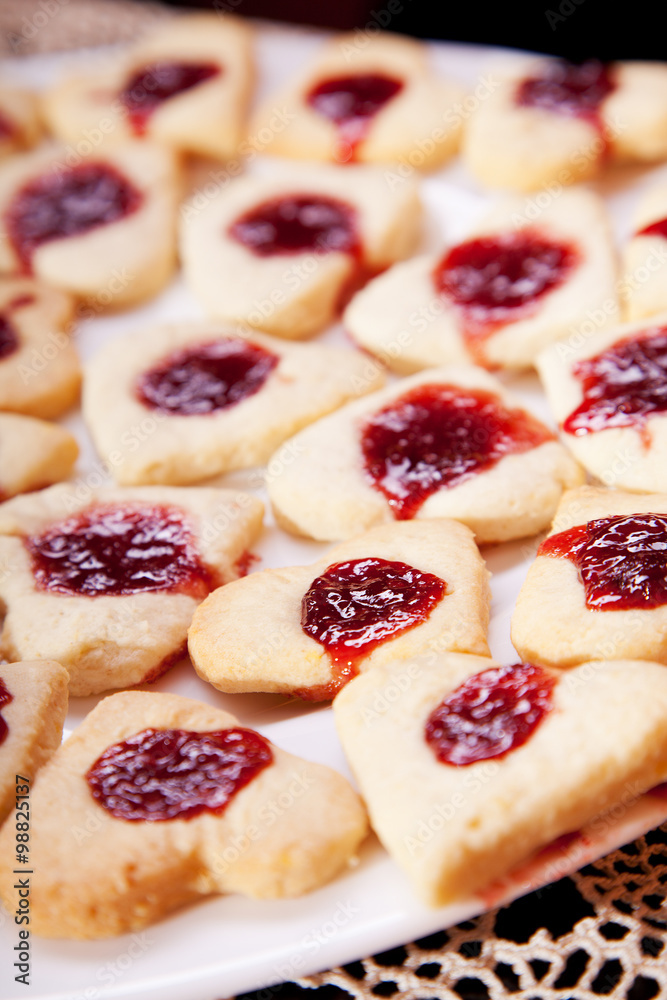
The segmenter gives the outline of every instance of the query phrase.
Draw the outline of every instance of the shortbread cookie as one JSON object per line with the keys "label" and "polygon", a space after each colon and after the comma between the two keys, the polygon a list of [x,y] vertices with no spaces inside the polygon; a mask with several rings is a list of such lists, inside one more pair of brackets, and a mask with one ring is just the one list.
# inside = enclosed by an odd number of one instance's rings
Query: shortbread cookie
{"label": "shortbread cookie", "polygon": [[269,485],[269,494],[278,523],[289,531],[323,540],[344,539],[391,520],[451,517],[471,527],[480,542],[501,541],[535,533],[548,525],[564,488],[582,483],[584,473],[548,428],[533,417],[494,377],[476,367],[453,366],[420,373],[352,404],[308,427],[288,442],[296,457]]}
{"label": "shortbread cookie", "polygon": [[392,192],[378,168],[299,165],[275,171],[273,177],[248,177],[235,181],[200,204],[196,197],[182,208],[182,255],[187,283],[212,317],[245,324],[292,340],[312,334],[333,320],[346,293],[365,276],[378,272],[413,252],[419,238],[421,214],[416,184],[410,180]]}
{"label": "shortbread cookie", "polygon": [[449,653],[435,661],[423,656],[410,661],[409,683],[405,683],[408,664],[396,661],[353,679],[337,697],[333,705],[338,732],[369,809],[372,827],[425,903],[437,906],[470,896],[557,837],[573,831],[615,803],[626,800],[628,787],[638,795],[667,776],[667,671],[659,664],[635,661],[588,663],[568,673],[526,664],[503,667],[489,659]]}
{"label": "shortbread cookie", "polygon": [[138,141],[85,158],[63,148],[51,147],[14,157],[0,167],[0,272],[31,273],[48,284],[92,302],[97,312],[110,306],[125,306],[148,298],[161,289],[173,273],[175,262],[175,218],[180,183],[174,154],[156,144]]}
{"label": "shortbread cookie", "polygon": [[7,501],[0,508],[0,596],[7,609],[0,645],[0,652],[10,659],[56,659],[69,671],[71,695],[85,695],[154,680],[183,654],[194,608],[212,589],[242,574],[249,549],[262,527],[262,503],[254,497],[231,490],[177,487],[103,488],[95,492],[83,484],[64,484]]}
{"label": "shortbread cookie", "polygon": [[592,315],[600,316],[603,326],[619,322],[614,255],[608,221],[600,198],[584,190],[564,192],[534,218],[525,199],[510,199],[494,208],[466,240],[447,249],[444,254],[424,256],[396,265],[356,294],[344,313],[343,322],[356,341],[401,374],[469,358],[485,367],[519,369],[530,367],[540,349],[574,331]]}
{"label": "shortbread cookie", "polygon": [[[30,796],[35,821],[31,834],[31,930],[47,937],[97,938],[141,929],[178,907],[216,893],[240,893],[260,900],[299,896],[329,881],[350,861],[367,831],[366,812],[357,794],[338,772],[287,753],[256,732],[240,727],[234,716],[211,706],[167,693],[125,692],[105,699],[92,711],[44,769]],[[0,891],[6,904],[14,909],[15,877],[7,844],[15,835],[11,822],[0,837]]]}
{"label": "shortbread cookie", "polygon": [[512,620],[512,642],[522,657],[565,668],[586,660],[629,658],[667,662],[667,494],[638,495],[589,487],[564,494],[550,533],[540,547],[520,592]]}
{"label": "shortbread cookie", "polygon": [[[51,756],[60,744],[68,705],[67,673],[61,664],[46,660],[37,662],[0,663],[0,825],[18,802],[17,817],[29,820],[29,805],[30,783],[38,770]],[[19,848],[17,839],[11,856],[26,852]],[[17,830],[15,826],[11,833],[15,837]]]}
{"label": "shortbread cookie", "polygon": [[384,524],[353,540],[332,548],[314,565],[264,570],[214,591],[196,611],[188,636],[190,657],[199,675],[224,692],[268,691],[292,694],[310,700],[331,699],[350,678],[360,672],[393,659],[407,660],[423,649],[452,650],[488,655],[487,633],[490,597],[485,566],[469,529],[456,521],[444,520]]}
{"label": "shortbread cookie", "polygon": [[30,148],[39,140],[42,130],[38,109],[37,96],[23,89],[0,86],[0,159],[11,154]]}
{"label": "shortbread cookie", "polygon": [[608,160],[655,161],[667,156],[667,66],[660,63],[628,62],[605,65],[591,60],[578,66],[559,60],[521,59],[491,71],[491,75],[498,85],[478,107],[467,123],[463,141],[463,159],[474,175],[485,185],[528,191],[546,186],[556,197],[563,186],[596,176]]}
{"label": "shortbread cookie", "polygon": [[79,452],[78,444],[72,434],[60,426],[34,418],[15,414],[0,413],[0,501],[20,493],[41,488],[66,479],[71,472]]}
{"label": "shortbread cookie", "polygon": [[187,16],[171,19],[136,46],[111,69],[65,79],[45,93],[43,105],[45,117],[54,134],[77,149],[84,144],[107,148],[137,136],[144,136],[176,149],[227,160],[237,152],[245,130],[245,116],[253,79],[250,32],[243,21],[217,14]]}
{"label": "shortbread cookie", "polygon": [[667,312],[656,317],[577,339],[553,346],[538,356],[537,365],[554,416],[560,427],[564,443],[588,471],[608,486],[642,492],[667,492]]}
{"label": "shortbread cookie", "polygon": [[667,183],[664,179],[646,190],[637,207],[634,220],[634,233],[627,245],[623,257],[622,289],[625,314],[628,320],[637,320],[667,311]]}
{"label": "shortbread cookie", "polygon": [[454,106],[464,95],[459,86],[436,75],[429,67],[427,50],[420,42],[394,35],[364,36],[362,45],[356,35],[345,35],[332,39],[318,54],[313,64],[282,92],[271,96],[254,116],[250,131],[252,136],[267,137],[262,151],[281,156],[338,162],[405,162],[410,169],[433,169],[451,157],[458,147],[463,119]]}
{"label": "shortbread cookie", "polygon": [[71,296],[28,278],[0,278],[0,409],[48,419],[58,417],[78,401],[81,379],[79,359],[70,334],[73,308]]}
{"label": "shortbread cookie", "polygon": [[[83,412],[101,457],[108,462],[117,481],[122,484],[157,483],[188,484],[234,469],[263,465],[284,440],[311,422],[350,400],[380,387],[384,381],[381,367],[358,352],[319,345],[293,344],[257,333],[239,333],[232,327],[192,322],[147,329],[114,339],[92,361],[85,372]],[[139,437],[132,431],[148,418],[156,423],[151,433]]]}

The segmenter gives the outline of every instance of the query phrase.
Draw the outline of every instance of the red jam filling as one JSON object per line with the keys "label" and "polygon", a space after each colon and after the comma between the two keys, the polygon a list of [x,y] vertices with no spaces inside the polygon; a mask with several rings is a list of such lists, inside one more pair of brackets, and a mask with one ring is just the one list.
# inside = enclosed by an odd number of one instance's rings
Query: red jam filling
{"label": "red jam filling", "polygon": [[0,360],[4,359],[14,353],[19,348],[19,338],[15,329],[5,314],[0,313]]}
{"label": "red jam filling", "polygon": [[14,699],[10,692],[9,692],[3,679],[0,677],[0,746],[5,740],[8,733],[8,726],[6,721],[3,717],[1,713],[2,708],[8,704]]}
{"label": "red jam filling", "polygon": [[331,657],[335,670],[335,679],[322,698],[331,698],[356,673],[359,661],[384,642],[425,621],[445,594],[447,584],[435,575],[422,572],[405,563],[377,558],[365,558],[333,564],[319,577],[314,580],[302,601],[301,625],[304,632],[323,645]]}
{"label": "red jam filling", "polygon": [[667,239],[667,218],[663,218],[645,227],[637,232],[637,235],[657,235]]}
{"label": "red jam filling", "polygon": [[350,159],[361,141],[365,138],[374,115],[403,89],[403,82],[398,79],[376,73],[344,76],[324,80],[311,90],[307,96],[307,103],[317,112],[334,123],[338,129],[341,142],[340,159]]}
{"label": "red jam filling", "polygon": [[555,685],[555,677],[542,668],[531,664],[518,664],[487,669],[469,678],[445,698],[430,715],[425,726],[425,739],[438,761],[455,766],[466,766],[478,761],[502,757],[525,743],[552,707],[552,692]]}
{"label": "red jam filling", "polygon": [[621,610],[648,609],[667,604],[667,515],[648,513],[637,513],[596,519],[546,538],[538,550],[538,555],[569,558],[577,568],[585,593],[586,607],[595,610]]}
{"label": "red jam filling", "polygon": [[150,408],[177,415],[201,415],[227,408],[259,391],[279,360],[278,356],[254,344],[230,338],[189,347],[173,354],[141,376],[137,383],[136,392],[140,401]]}
{"label": "red jam filling", "polygon": [[9,237],[24,267],[28,270],[33,253],[43,243],[58,239],[84,234],[100,226],[115,222],[135,212],[142,204],[143,196],[118,170],[105,163],[85,163],[67,169],[43,174],[29,181],[15,193],[5,213],[5,220]]}
{"label": "red jam filling", "polygon": [[521,83],[516,94],[516,103],[521,106],[534,107],[559,114],[587,119],[600,128],[600,108],[602,103],[614,90],[616,86],[609,68],[596,60],[589,60],[581,64],[574,64],[558,60],[551,63],[541,76],[528,78]]}
{"label": "red jam filling", "polygon": [[221,67],[215,63],[195,63],[162,61],[147,66],[135,72],[129,79],[120,95],[120,100],[128,112],[129,120],[136,135],[144,135],[150,117],[163,102],[208,80],[221,74]]}
{"label": "red jam filling", "polygon": [[318,253],[342,252],[358,256],[360,251],[358,242],[355,211],[351,206],[335,199],[319,195],[291,195],[270,200],[251,209],[236,220],[230,228],[229,234],[256,255],[262,257],[313,251]]}
{"label": "red jam filling", "polygon": [[563,429],[568,433],[579,436],[614,427],[637,426],[643,431],[649,414],[667,411],[667,327],[648,329],[642,336],[618,342],[595,357],[577,362],[572,368],[572,374],[580,383],[583,396],[582,403],[564,420]]}
{"label": "red jam filling", "polygon": [[426,384],[407,392],[371,417],[362,431],[361,446],[366,470],[373,484],[387,499],[396,519],[413,518],[427,498],[440,489],[456,486],[491,467],[506,455],[525,452],[553,438],[549,430],[525,411],[507,409],[495,395],[485,390]]}
{"label": "red jam filling", "polygon": [[188,820],[204,812],[222,813],[236,794],[274,760],[271,746],[260,734],[240,727],[210,732],[147,729],[107,748],[86,773],[86,777],[92,794],[98,803],[116,818],[131,821],[163,821],[175,819]]}
{"label": "red jam filling", "polygon": [[486,338],[503,325],[532,314],[544,295],[562,285],[580,259],[574,246],[552,240],[534,231],[523,231],[476,238],[453,247],[438,264],[433,274],[436,290],[462,310],[464,321],[464,335],[473,349],[476,341]]}
{"label": "red jam filling", "polygon": [[40,589],[62,594],[87,596],[126,595],[165,590],[203,597],[218,584],[215,572],[201,562],[183,512],[176,508],[145,503],[95,506],[51,527],[42,534],[25,538],[24,542],[32,560],[35,582]]}

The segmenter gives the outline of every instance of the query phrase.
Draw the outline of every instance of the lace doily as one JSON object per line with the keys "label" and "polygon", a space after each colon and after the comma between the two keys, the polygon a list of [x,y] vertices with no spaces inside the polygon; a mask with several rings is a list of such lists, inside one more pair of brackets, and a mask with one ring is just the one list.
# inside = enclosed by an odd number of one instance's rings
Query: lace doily
{"label": "lace doily", "polygon": [[237,1000],[340,1000],[395,996],[412,1000],[508,1000],[598,1000],[602,997],[642,1000],[667,997],[667,906],[667,823],[570,876],[474,919],[406,945],[321,974],[239,996]]}

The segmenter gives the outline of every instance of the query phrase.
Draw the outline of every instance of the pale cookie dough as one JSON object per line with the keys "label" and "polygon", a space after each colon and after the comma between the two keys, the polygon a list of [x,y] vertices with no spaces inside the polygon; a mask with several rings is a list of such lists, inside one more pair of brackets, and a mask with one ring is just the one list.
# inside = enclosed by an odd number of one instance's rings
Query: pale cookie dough
{"label": "pale cookie dough", "polygon": [[[659,346],[651,346],[652,336],[667,340],[667,312],[654,317],[551,346],[538,357],[537,366],[554,418],[560,424],[562,440],[577,459],[595,478],[610,487],[640,492],[667,492],[667,411],[656,408],[664,400],[667,361]],[[585,401],[583,379],[575,374],[577,365],[597,358],[596,369],[614,377],[616,402],[608,405],[615,412],[605,415],[592,409],[590,418],[572,416]],[[638,411],[629,410],[631,404],[622,400],[626,388]],[[612,363],[609,359],[611,350],[622,353],[619,360]],[[638,359],[644,365],[643,373],[637,366]]]}
{"label": "pale cookie dough", "polygon": [[[289,442],[295,453],[294,461],[269,483],[269,495],[278,523],[290,532],[324,540],[338,540],[352,537],[374,526],[395,520],[386,496],[375,487],[365,469],[360,435],[368,419],[415,387],[429,385],[488,391],[496,395],[502,405],[528,416],[524,406],[493,377],[480,368],[452,366],[421,373],[348,405],[297,434]],[[429,496],[414,515],[418,519],[450,517],[465,523],[475,532],[478,542],[502,541],[535,533],[548,526],[564,488],[581,484],[584,473],[562,445],[553,438],[522,453],[505,455],[494,465],[449,488],[440,488]]]}
{"label": "pale cookie dough", "polygon": [[[31,931],[48,937],[90,939],[139,930],[182,905],[219,893],[240,893],[259,900],[299,896],[331,880],[350,862],[368,830],[364,806],[346,779],[328,767],[306,761],[269,744],[274,758],[231,798],[222,812],[156,821],[119,819],[92,796],[86,774],[105,749],[148,729],[207,733],[240,727],[234,715],[176,694],[119,693],[100,702],[47,765],[31,796],[31,807],[40,820],[33,825],[29,855],[35,875],[31,883]],[[14,864],[0,861],[0,891],[5,902],[14,909]],[[14,855],[5,846],[16,835],[11,822],[0,837],[0,855],[4,860]],[[84,839],[76,835],[86,828],[94,831]]]}
{"label": "pale cookie dough", "polygon": [[[402,522],[378,527],[353,540],[335,547],[313,565],[262,570],[215,591],[197,609],[187,639],[192,662],[199,675],[224,692],[268,691],[292,694],[314,700],[332,697],[350,676],[393,659],[407,660],[423,649],[452,650],[488,655],[487,633],[490,597],[486,568],[469,530],[459,522],[444,520]],[[301,628],[302,600],[313,582],[335,563],[371,558],[403,563],[423,573],[434,575],[445,583],[444,595],[425,620],[399,634],[392,635],[361,657],[351,672],[336,666],[327,648]],[[345,622],[354,623],[354,615],[345,614]]]}
{"label": "pale cookie dough", "polygon": [[497,84],[488,97],[482,101],[467,122],[462,145],[463,162],[479,181],[486,186],[528,191],[544,187],[556,198],[564,186],[597,176],[609,160],[656,161],[667,156],[667,66],[660,63],[630,62],[612,64],[608,70],[616,86],[600,103],[598,128],[593,120],[539,107],[520,106],[514,98],[523,80],[540,76],[556,63],[552,60],[522,58],[493,68],[489,75]]}
{"label": "pale cookie dough", "polygon": [[[386,34],[364,37],[361,45],[357,36],[352,34],[335,37],[320,51],[312,64],[283,91],[269,97],[254,115],[250,127],[250,136],[262,139],[264,152],[288,157],[337,162],[355,161],[373,163],[405,162],[410,169],[431,170],[448,160],[458,149],[463,119],[454,106],[465,96],[458,85],[437,75],[429,66],[427,50],[420,42],[399,36]],[[353,124],[341,126],[311,105],[308,99],[312,90],[324,82],[377,75],[402,86],[372,116],[354,119]],[[337,108],[342,99],[334,99]]]}
{"label": "pale cookie dough", "polygon": [[0,645],[0,652],[10,659],[56,659],[70,672],[70,695],[87,695],[119,687],[126,687],[155,679],[183,654],[194,609],[207,592],[203,581],[198,594],[192,588],[147,590],[127,595],[106,594],[84,595],[56,592],[38,587],[24,538],[37,537],[79,515],[94,512],[96,506],[127,511],[163,508],[176,514],[189,534],[196,558],[213,573],[210,579],[225,582],[240,576],[248,550],[261,531],[263,508],[261,502],[248,494],[223,489],[166,487],[106,488],[94,491],[82,483],[59,485],[5,502],[0,508],[0,597],[7,609]]}
{"label": "pale cookie dough", "polygon": [[[371,275],[412,254],[420,235],[421,210],[416,183],[410,180],[391,191],[380,168],[294,164],[275,169],[271,177],[254,176],[236,180],[211,197],[200,200],[196,196],[182,207],[181,250],[186,281],[207,312],[214,318],[240,323],[289,339],[302,338],[320,330],[334,319],[346,290],[359,278],[359,270]],[[310,195],[332,199],[351,209],[359,247],[359,261],[353,253],[324,249],[259,256],[229,234],[230,227],[248,211],[280,198]]]}
{"label": "pale cookie dough", "polygon": [[[625,796],[629,787],[638,794],[663,780],[667,772],[667,670],[655,663],[626,661],[586,664],[566,675],[556,671],[551,708],[524,743],[499,757],[456,766],[440,762],[424,737],[425,722],[440,703],[472,675],[499,665],[491,659],[449,653],[437,658],[420,657],[407,663],[396,662],[365,673],[348,684],[333,704],[340,739],[369,808],[372,826],[389,853],[403,869],[421,901],[436,907],[472,895],[560,835],[573,831]],[[397,688],[403,693],[397,700],[392,694]]]}
{"label": "pale cookie dough", "polygon": [[20,493],[41,488],[66,479],[70,474],[79,453],[78,445],[73,435],[60,426],[34,418],[15,414],[0,413],[0,501]]}
{"label": "pale cookie dough", "polygon": [[[97,148],[117,145],[139,134],[176,149],[225,160],[236,154],[245,131],[245,117],[253,81],[250,29],[239,19],[218,14],[190,15],[171,19],[133,48],[108,69],[66,78],[47,91],[43,99],[44,115],[51,130],[61,140],[78,148],[94,142]],[[157,87],[170,84],[158,70],[161,66],[199,67],[211,72],[207,77],[161,101],[142,123],[127,110],[146,107]],[[129,100],[123,96],[129,86]]]}
{"label": "pale cookie dough", "polygon": [[[67,673],[59,663],[45,660],[37,662],[21,662],[0,664],[0,716],[0,745],[0,825],[15,806],[20,793],[25,794],[16,816],[23,816],[30,822],[30,784],[36,773],[60,745],[68,704]],[[18,854],[15,844],[13,856]],[[13,836],[18,831],[14,825]],[[28,839],[27,854],[30,849]]]}
{"label": "pale cookie dough", "polygon": [[[66,147],[52,146],[14,157],[0,166],[0,273],[32,272],[35,277],[54,287],[86,300],[95,314],[111,307],[128,306],[149,298],[161,290],[173,274],[176,262],[176,212],[180,190],[180,176],[176,156],[166,148],[149,142],[137,140],[86,158],[73,153]],[[11,234],[12,207],[27,186],[49,182],[69,184],[79,173],[98,166],[109,169],[124,182],[133,199],[133,210],[109,222],[102,222],[85,231],[47,240],[36,246],[28,261],[23,261]],[[74,209],[70,203],[65,211],[71,218]]]}
{"label": "pale cookie dough", "polygon": [[5,345],[4,351],[0,351],[0,409],[47,419],[59,417],[78,401],[81,381],[81,369],[71,330],[74,304],[70,296],[29,278],[0,278],[0,339]]}
{"label": "pale cookie dough", "polygon": [[[424,368],[470,359],[489,368],[524,369],[533,365],[538,350],[568,335],[593,314],[601,316],[604,327],[620,320],[616,289],[616,264],[609,226],[602,201],[594,193],[579,189],[565,192],[535,214],[528,199],[514,198],[500,203],[483,218],[466,240],[438,255],[423,256],[395,265],[358,292],[344,312],[343,324],[357,342],[400,374],[409,374]],[[433,273],[450,252],[482,236],[511,240],[516,233],[525,233],[528,237],[551,241],[566,250],[574,260],[564,272],[562,283],[547,290],[524,309],[515,312],[488,334],[467,337],[468,312],[437,288]],[[479,269],[480,291],[489,290],[490,284]]]}
{"label": "pale cookie dough", "polygon": [[[241,332],[233,327],[212,323],[189,322],[134,331],[111,341],[90,361],[84,377],[83,413],[98,450],[118,482],[125,485],[145,483],[189,484],[234,469],[263,465],[283,441],[308,424],[354,398],[383,386],[383,369],[358,352],[321,345],[293,344],[259,333]],[[143,375],[189,349],[217,344],[259,347],[277,362],[257,391],[224,408],[205,412],[182,414],[149,405],[137,395]],[[147,419],[155,424],[150,433],[141,436],[135,432]],[[190,383],[195,391],[197,382],[206,377],[193,369]],[[224,376],[217,382],[212,374],[207,384],[225,386]]]}
{"label": "pale cookie dough", "polygon": [[0,85],[0,159],[31,147],[37,143],[42,133],[42,127],[39,115],[37,96],[29,91]]}
{"label": "pale cookie dough", "polygon": [[667,236],[660,233],[643,233],[642,230],[667,219],[667,179],[663,176],[660,181],[647,188],[637,206],[634,217],[634,231],[623,253],[622,294],[625,316],[630,322],[667,311]]}
{"label": "pale cookie dough", "polygon": [[[568,557],[541,554],[540,550],[529,570],[517,600],[511,623],[512,642],[522,658],[561,667],[569,667],[587,660],[631,658],[667,663],[667,604],[615,611],[611,603],[604,608],[587,606],[584,586],[576,565]],[[587,487],[565,494],[559,507],[549,537],[597,519],[647,512],[667,515],[667,494],[639,495]]]}

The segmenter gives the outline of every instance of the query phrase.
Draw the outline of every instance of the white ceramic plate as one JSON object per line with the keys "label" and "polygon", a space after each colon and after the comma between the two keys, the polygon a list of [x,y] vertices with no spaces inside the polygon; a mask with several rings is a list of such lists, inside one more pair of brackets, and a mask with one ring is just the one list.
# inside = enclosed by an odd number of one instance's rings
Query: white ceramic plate
{"label": "white ceramic plate", "polygon": [[[667,800],[646,795],[636,803],[621,803],[609,816],[595,822],[564,848],[553,847],[481,897],[433,911],[417,903],[403,875],[373,838],[364,846],[358,865],[326,887],[303,898],[285,902],[255,902],[239,897],[213,898],[179,912],[142,933],[96,942],[52,941],[31,937],[31,981],[28,987],[16,982],[13,964],[19,934],[13,915],[0,910],[0,997],[48,1000],[213,1000],[316,972],[380,951],[453,924],[576,869],[656,825],[667,816]],[[188,663],[179,664],[151,688],[176,692],[224,707],[289,751],[330,765],[349,775],[328,708],[289,703],[275,696],[223,696],[198,678]],[[490,200],[457,163],[422,183],[428,223],[425,249],[462,236]],[[503,662],[517,661],[509,639],[509,617],[520,585],[537,544],[531,540],[487,548],[484,553],[493,576],[491,654]],[[146,322],[202,317],[202,311],[178,279],[163,295],[139,310],[83,323],[78,337],[83,358],[88,358],[110,337]],[[258,32],[260,94],[270,93],[320,44],[321,34],[263,25]],[[437,43],[432,46],[433,59],[442,71],[473,87],[498,57],[495,50]],[[268,514],[266,531],[255,550],[261,559],[260,567],[308,563],[317,559],[327,546],[296,540],[275,529]],[[647,171],[616,172],[599,187],[607,198],[620,240],[627,234],[629,210]],[[43,87],[69,62],[97,61],[98,54],[32,58],[5,64],[4,77]],[[84,450],[76,474],[82,481],[97,471],[96,457],[78,415],[65,421],[76,433]],[[542,418],[549,418],[535,378],[507,379]],[[75,699],[68,718],[68,729],[75,727],[98,699]],[[242,488],[258,480],[251,474],[237,474],[226,481]],[[324,333],[323,340],[345,343],[340,326]],[[271,162],[254,162],[251,169],[272,170]]]}

